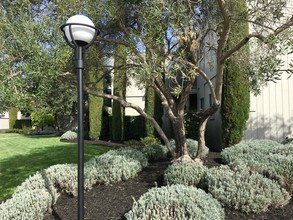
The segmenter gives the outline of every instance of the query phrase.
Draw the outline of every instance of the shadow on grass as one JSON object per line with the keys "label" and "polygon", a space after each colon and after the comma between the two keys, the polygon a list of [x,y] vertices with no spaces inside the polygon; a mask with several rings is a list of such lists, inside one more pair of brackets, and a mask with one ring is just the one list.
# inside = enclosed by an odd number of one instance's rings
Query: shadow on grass
{"label": "shadow on grass", "polygon": [[[4,200],[11,196],[17,186],[19,185],[27,178],[31,175],[33,175],[38,171],[45,169],[52,165],[70,163],[77,163],[77,144],[63,144],[61,145],[51,146],[37,149],[33,151],[27,155],[17,155],[0,161],[0,201]],[[92,145],[85,145],[84,152],[84,157],[85,161],[86,161],[95,156],[101,155],[109,150],[109,147],[104,147]]]}

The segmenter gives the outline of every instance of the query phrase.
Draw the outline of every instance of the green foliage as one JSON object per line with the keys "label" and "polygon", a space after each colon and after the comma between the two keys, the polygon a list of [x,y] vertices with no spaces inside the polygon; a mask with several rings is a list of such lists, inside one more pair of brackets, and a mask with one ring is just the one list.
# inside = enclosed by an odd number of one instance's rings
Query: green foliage
{"label": "green foliage", "polygon": [[[186,141],[187,143],[189,155],[193,158],[195,157],[197,152],[198,146],[198,142],[195,140],[191,139],[187,139]],[[209,148],[206,146],[204,146],[204,151],[202,155],[202,158],[206,157],[209,152]],[[175,141],[173,140],[169,142],[173,148],[175,148]]]}
{"label": "green foliage", "polygon": [[160,140],[156,138],[151,136],[146,136],[148,137],[141,138],[141,143],[146,146],[149,145],[159,144],[160,142]]}
{"label": "green foliage", "polygon": [[[247,46],[238,51],[237,56],[231,57],[229,61],[226,62],[226,68],[224,74],[223,80],[222,101],[221,107],[222,125],[222,145],[224,148],[238,143],[242,140],[246,126],[246,122],[249,118],[250,96],[250,84],[246,67],[249,61],[249,56],[248,58],[249,50]],[[243,21],[238,21],[237,25],[232,26],[231,33],[229,38],[228,47],[229,47],[240,41],[245,36],[249,34],[248,22]],[[233,12],[239,16],[242,12],[247,10],[246,0],[241,0],[236,2],[233,6]]]}
{"label": "green foliage", "polygon": [[51,114],[41,114],[33,112],[31,115],[32,125],[38,127],[42,128],[46,126],[53,126],[55,121],[54,116]]}
{"label": "green foliage", "polygon": [[[125,46],[121,45],[117,45],[115,49],[114,74],[114,95],[123,98],[121,99],[125,99],[126,93],[126,84],[127,80],[126,75],[126,71],[124,66],[126,65],[126,61],[128,54],[127,54]],[[124,109],[121,105],[120,102],[114,100],[113,102],[112,111],[112,135],[111,139],[115,141],[119,141],[123,140],[124,136]]]}
{"label": "green foliage", "polygon": [[198,138],[199,123],[201,118],[201,113],[199,112],[189,112],[185,115],[184,119],[185,119],[184,123],[186,131],[186,138],[197,140]]}
{"label": "green foliage", "polygon": [[134,204],[132,208],[129,212],[125,214],[126,219],[130,220],[141,219],[176,219],[185,220],[189,219],[214,220],[224,220],[224,210],[221,206],[221,204],[210,195],[199,189],[193,187],[181,185],[174,185],[158,188],[151,188],[148,192],[141,196],[139,200],[134,202]]}
{"label": "green foliage", "polygon": [[[154,88],[149,87],[146,89],[145,102],[145,111],[147,114],[155,119],[160,126],[162,123],[162,118],[163,110],[160,99],[158,97],[153,89]],[[153,137],[158,137],[158,135],[155,130],[154,126],[148,121],[147,122],[146,120],[145,125],[146,136]]]}
{"label": "green foliage", "polygon": [[165,184],[169,185],[176,184],[180,184],[190,186],[197,186],[200,182],[207,171],[207,167],[199,163],[192,163],[176,162],[174,163],[168,167],[164,174],[164,180]]}
{"label": "green foliage", "polygon": [[246,212],[263,212],[267,211],[271,207],[280,207],[288,203],[290,197],[288,193],[285,189],[281,188],[279,184],[274,181],[267,178],[245,166],[236,166],[233,170],[226,166],[220,166],[222,167],[213,168],[209,169],[206,173],[205,179],[208,190],[214,197],[222,203],[230,207]]}
{"label": "green foliage", "polygon": [[169,155],[169,151],[167,147],[165,145],[151,144],[153,145],[148,145],[143,148],[142,151],[147,157],[149,160],[150,161],[166,160],[170,155]]}
{"label": "green foliage", "polygon": [[26,120],[28,119],[23,119],[19,120],[16,120],[15,124],[15,128],[18,129],[27,130],[31,129],[32,125],[32,121],[30,119]]}
{"label": "green foliage", "polygon": [[16,120],[17,122],[17,117],[18,109],[13,107],[9,108],[9,129],[13,129],[15,128]]}
{"label": "green foliage", "polygon": [[[95,47],[91,47],[88,54],[87,58],[88,72],[88,82],[91,86],[92,89],[98,91],[102,91],[103,89],[103,80],[101,80],[101,77],[103,73],[103,65],[104,65],[100,57],[102,57],[102,50],[99,44],[98,43]],[[102,127],[103,102],[102,98],[91,95],[88,96],[89,108],[89,135],[90,139],[94,140],[98,140],[100,138]]]}
{"label": "green foliage", "polygon": [[[61,115],[70,115],[73,103],[76,99],[75,88],[72,84],[69,76],[61,72],[68,72],[71,54],[69,47],[65,46],[60,29],[60,24],[64,22],[65,12],[62,8],[57,7],[55,3],[51,2],[46,5],[46,10],[42,10],[44,6],[42,1],[16,0],[12,2],[6,1],[1,3],[2,12],[1,19],[0,32],[6,34],[1,34],[0,39],[1,50],[0,65],[1,72],[0,76],[3,84],[0,88],[0,99],[8,106],[12,105],[29,112],[35,111],[46,112],[50,112]],[[73,11],[67,7],[68,11]]]}

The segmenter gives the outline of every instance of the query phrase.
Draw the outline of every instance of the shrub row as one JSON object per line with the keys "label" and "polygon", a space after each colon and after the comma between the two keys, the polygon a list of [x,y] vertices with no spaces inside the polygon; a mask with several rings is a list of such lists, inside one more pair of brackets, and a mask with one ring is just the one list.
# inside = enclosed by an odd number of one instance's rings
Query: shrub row
{"label": "shrub row", "polygon": [[[54,165],[26,179],[16,190],[11,198],[0,204],[0,219],[13,219],[17,220],[28,219],[43,219],[43,214],[55,203],[60,192],[64,192],[77,195],[77,164],[63,164],[61,165]],[[89,161],[85,163],[85,188],[90,189],[93,184],[98,183],[108,184],[134,177],[138,172],[142,170],[142,167],[147,166],[147,159],[144,154],[134,149],[116,149],[108,152],[98,157],[93,158]]]}
{"label": "shrub row", "polygon": [[242,143],[229,148],[223,150],[221,154],[222,161],[227,164],[239,164],[244,163],[255,171],[272,179],[275,179],[282,182],[287,181],[291,182],[287,185],[292,187],[293,183],[293,144],[287,144],[283,145],[273,141],[267,140],[258,140],[246,143]]}

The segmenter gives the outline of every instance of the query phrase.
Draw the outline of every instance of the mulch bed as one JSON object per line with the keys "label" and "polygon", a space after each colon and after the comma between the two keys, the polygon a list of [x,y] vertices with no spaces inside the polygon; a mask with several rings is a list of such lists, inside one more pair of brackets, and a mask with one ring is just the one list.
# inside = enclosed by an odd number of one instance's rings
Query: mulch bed
{"label": "mulch bed", "polygon": [[[168,160],[161,162],[157,162],[151,163],[135,178],[109,186],[101,185],[96,185],[90,191],[85,193],[85,198],[84,205],[85,203],[84,218],[86,220],[119,220],[124,219],[124,214],[131,209],[133,203],[133,199],[138,199],[143,194],[148,191],[149,188],[163,185],[163,173],[169,164]],[[233,209],[225,208],[225,220],[293,220],[293,200],[289,204],[281,208],[269,210],[270,211],[260,214],[248,214],[237,211]],[[77,198],[65,194],[60,196],[56,204],[54,205],[52,213],[45,213],[44,220],[77,220]],[[204,162],[208,167],[219,166],[220,162],[219,153],[214,152],[210,152]]]}

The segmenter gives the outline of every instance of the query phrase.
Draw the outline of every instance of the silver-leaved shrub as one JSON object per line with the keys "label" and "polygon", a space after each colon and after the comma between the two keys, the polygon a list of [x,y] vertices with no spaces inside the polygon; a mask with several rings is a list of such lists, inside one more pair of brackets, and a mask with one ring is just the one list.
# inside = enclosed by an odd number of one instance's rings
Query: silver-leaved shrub
{"label": "silver-leaved shrub", "polygon": [[11,219],[18,220],[28,219],[35,220],[39,220],[43,219],[43,214],[50,208],[53,203],[53,199],[56,195],[56,190],[51,191],[46,188],[46,183],[41,174],[37,172],[35,175],[28,178],[19,186],[17,188],[15,192],[11,198],[0,204],[0,219],[7,220]]}
{"label": "silver-leaved shrub", "polygon": [[197,186],[202,179],[204,175],[208,168],[200,163],[193,163],[175,162],[166,169],[164,173],[164,180],[165,184],[170,185],[175,184],[179,184],[191,186]]}
{"label": "silver-leaved shrub", "polygon": [[[7,219],[22,220],[26,219],[35,220],[43,219],[43,215],[56,201],[61,192],[65,192],[77,196],[77,164],[58,164],[43,170],[28,178],[18,187],[11,198],[0,204],[0,219],[6,220]],[[94,157],[89,161],[85,163],[85,188],[90,189],[94,183],[101,183],[108,184],[123,180],[126,180],[137,175],[138,172],[142,170],[142,167],[147,165],[147,159],[144,154],[136,150],[122,149],[117,149],[106,153],[98,157]]]}
{"label": "silver-leaved shrub", "polygon": [[148,164],[148,158],[140,151],[136,149],[128,147],[123,147],[113,150],[111,150],[106,153],[107,155],[111,155],[116,156],[116,155],[123,156],[130,159],[137,160],[139,161],[142,167],[146,167]]}
{"label": "silver-leaved shrub", "polygon": [[236,164],[243,163],[247,164],[250,168],[257,172],[264,175],[269,178],[276,180],[284,187],[289,191],[293,191],[293,144],[288,144],[284,145],[273,141],[267,140],[256,140],[250,142],[237,144],[229,148],[224,149],[221,154],[222,161],[227,164]]}
{"label": "silver-leaved shrub", "polygon": [[93,158],[85,164],[85,188],[90,189],[93,185],[97,183],[104,184],[111,184],[134,177],[143,169],[139,161],[131,158],[119,155],[112,155],[107,153],[97,157]]}
{"label": "silver-leaved shrub", "polygon": [[68,131],[63,134],[62,135],[60,138],[62,140],[73,140],[77,139],[77,133],[73,131]]}
{"label": "silver-leaved shrub", "polygon": [[244,164],[240,166],[236,166],[232,169],[227,165],[209,169],[206,173],[205,179],[208,190],[213,196],[227,206],[246,212],[262,212],[266,211],[271,207],[280,207],[288,203],[290,197],[287,191],[280,187],[278,183],[254,171]]}
{"label": "silver-leaved shrub", "polygon": [[206,193],[202,190],[191,186],[179,185],[172,185],[159,188],[152,188],[146,193],[141,196],[138,201],[135,201],[132,208],[129,212],[125,214],[126,219],[130,220],[147,219],[163,219],[170,220],[176,219],[185,220],[189,219],[210,220],[224,220],[224,209],[222,208],[220,203],[209,194]]}

